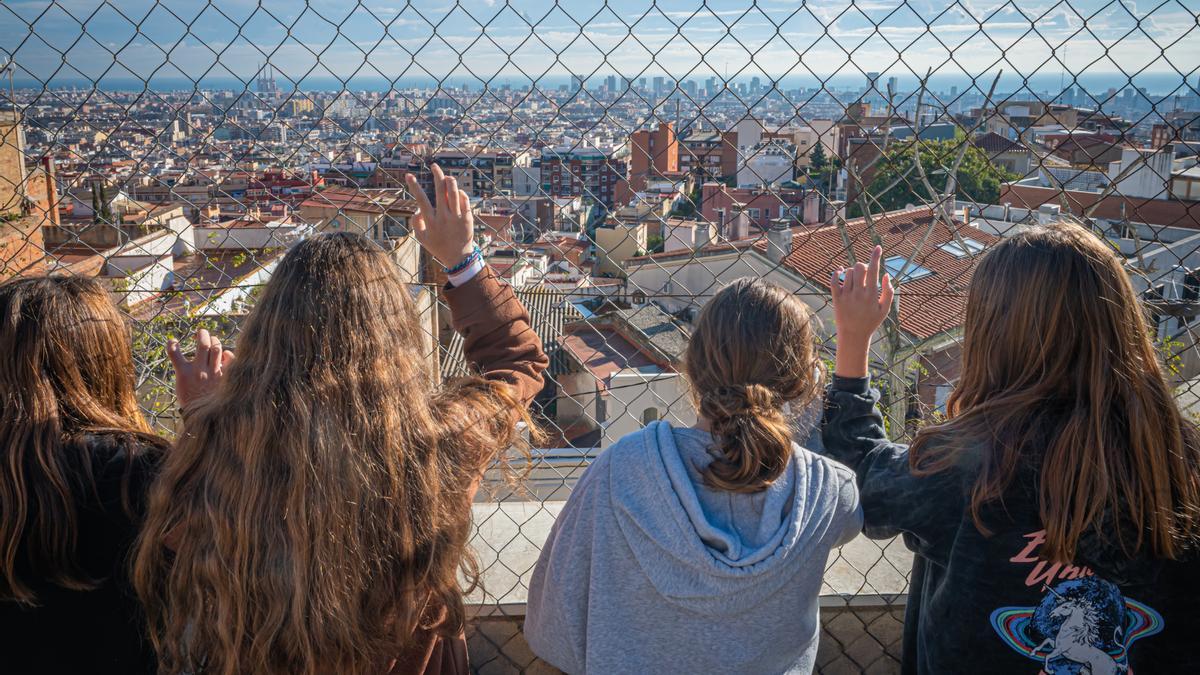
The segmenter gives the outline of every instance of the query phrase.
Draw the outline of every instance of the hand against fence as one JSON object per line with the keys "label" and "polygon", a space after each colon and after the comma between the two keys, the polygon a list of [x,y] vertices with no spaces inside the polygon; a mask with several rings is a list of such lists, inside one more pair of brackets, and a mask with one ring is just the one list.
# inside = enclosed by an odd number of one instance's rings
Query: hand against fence
{"label": "hand against fence", "polygon": [[845,377],[866,377],[868,370],[868,352],[872,337],[889,313],[895,292],[888,274],[884,274],[880,281],[879,274],[883,248],[876,246],[872,251],[870,264],[866,265],[860,262],[848,269],[840,269],[833,272],[830,282],[837,334],[837,354],[834,374]]}
{"label": "hand against fence", "polygon": [[431,166],[436,203],[436,208],[430,202],[413,174],[408,174],[406,178],[408,189],[419,205],[419,211],[413,219],[413,228],[417,241],[445,267],[453,267],[466,258],[473,250],[474,223],[468,195],[459,189],[455,177],[446,177],[436,163]]}
{"label": "hand against fence", "polygon": [[219,338],[213,336],[205,329],[200,329],[195,336],[196,348],[195,356],[190,360],[185,357],[177,340],[168,340],[167,353],[176,374],[176,398],[180,408],[186,408],[215,390],[234,357],[234,352],[223,349]]}

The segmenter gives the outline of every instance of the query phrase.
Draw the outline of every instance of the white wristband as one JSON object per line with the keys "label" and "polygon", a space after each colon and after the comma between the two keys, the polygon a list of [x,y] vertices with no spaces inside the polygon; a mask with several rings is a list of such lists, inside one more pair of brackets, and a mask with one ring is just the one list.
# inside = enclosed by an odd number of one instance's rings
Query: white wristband
{"label": "white wristband", "polygon": [[477,275],[481,271],[484,269],[485,264],[481,256],[475,259],[472,263],[465,268],[453,274],[448,274],[448,280],[451,286],[455,287],[459,287],[467,283]]}

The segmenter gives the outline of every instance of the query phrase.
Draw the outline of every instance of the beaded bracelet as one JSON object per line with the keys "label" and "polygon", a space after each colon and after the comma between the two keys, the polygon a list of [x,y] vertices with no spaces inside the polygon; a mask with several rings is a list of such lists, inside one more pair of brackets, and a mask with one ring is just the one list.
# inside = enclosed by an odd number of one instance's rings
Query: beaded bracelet
{"label": "beaded bracelet", "polygon": [[464,270],[482,257],[482,250],[476,245],[471,252],[459,263],[451,268],[443,268],[444,272],[449,275],[453,275]]}

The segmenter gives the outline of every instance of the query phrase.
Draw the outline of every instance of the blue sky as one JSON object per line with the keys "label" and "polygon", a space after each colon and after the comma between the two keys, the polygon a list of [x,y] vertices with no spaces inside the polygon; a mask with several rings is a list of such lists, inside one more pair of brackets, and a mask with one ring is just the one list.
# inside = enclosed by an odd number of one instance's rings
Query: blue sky
{"label": "blue sky", "polygon": [[992,2],[965,0],[954,3],[914,0],[904,5],[878,0],[799,2],[792,0],[725,1],[665,0],[651,8],[649,0],[521,0],[403,1],[397,0],[263,0],[110,0],[14,0],[0,4],[0,48],[14,60],[17,81],[121,79],[220,80],[251,78],[260,63],[268,60],[288,79],[304,84],[372,78],[468,77],[489,78],[561,76],[570,73],[668,74],[701,80],[713,73],[744,77],[856,76],[876,70],[912,79],[929,68],[942,75],[991,72],[1002,66],[1010,75],[1034,76],[1067,71],[1093,77],[1116,72],[1172,74],[1179,70],[1195,85],[1200,64],[1200,0],[1110,2],[1103,0]]}

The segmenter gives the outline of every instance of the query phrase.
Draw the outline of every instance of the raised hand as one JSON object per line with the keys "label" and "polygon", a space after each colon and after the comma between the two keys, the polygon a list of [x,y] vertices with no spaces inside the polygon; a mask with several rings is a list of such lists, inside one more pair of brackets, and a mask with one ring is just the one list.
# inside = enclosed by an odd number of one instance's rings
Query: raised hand
{"label": "raised hand", "polygon": [[840,269],[833,272],[830,283],[837,334],[837,353],[835,374],[845,377],[865,377],[868,370],[868,351],[874,333],[886,318],[891,308],[895,292],[888,274],[884,274],[881,281],[879,274],[883,248],[877,246],[872,250],[870,264],[859,263],[848,269]]}
{"label": "raised hand", "polygon": [[189,360],[183,353],[177,340],[169,340],[167,346],[167,354],[176,374],[176,398],[180,408],[188,408],[198,400],[211,394],[217,387],[234,357],[234,352],[222,348],[220,340],[202,328],[195,335],[196,349],[194,357]]}
{"label": "raised hand", "polygon": [[418,203],[419,211],[413,219],[413,230],[418,242],[445,267],[454,267],[473,251],[474,223],[468,196],[465,192],[459,189],[455,178],[445,176],[436,162],[432,167],[436,207],[428,199],[415,177],[410,173],[405,177],[409,191]]}

